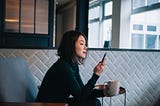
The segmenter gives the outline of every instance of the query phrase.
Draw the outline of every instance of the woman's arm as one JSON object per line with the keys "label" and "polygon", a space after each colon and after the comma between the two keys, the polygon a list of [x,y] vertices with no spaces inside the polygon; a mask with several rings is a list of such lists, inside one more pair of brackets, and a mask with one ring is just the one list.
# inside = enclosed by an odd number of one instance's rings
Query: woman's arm
{"label": "woman's arm", "polygon": [[99,76],[95,74],[93,74],[91,78],[87,83],[88,84],[84,85],[80,77],[79,73],[79,69],[78,68],[74,68],[70,66],[72,65],[66,65],[65,68],[66,70],[67,68],[66,73],[66,77],[68,84],[67,83],[68,87],[67,85],[68,90],[75,99],[81,100],[85,100],[92,94],[93,90],[94,87],[97,80],[98,80]]}

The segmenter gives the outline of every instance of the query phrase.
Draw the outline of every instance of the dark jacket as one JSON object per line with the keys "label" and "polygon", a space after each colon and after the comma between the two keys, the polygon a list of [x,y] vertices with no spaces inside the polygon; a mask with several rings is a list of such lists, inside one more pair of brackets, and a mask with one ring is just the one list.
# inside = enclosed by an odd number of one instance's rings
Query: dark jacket
{"label": "dark jacket", "polygon": [[[82,81],[79,73],[79,69],[78,65],[73,65],[69,62],[66,61],[62,59],[60,59],[56,62],[55,62],[47,72],[44,78],[40,87],[38,95],[36,101],[39,102],[65,102],[84,103],[91,100],[91,101],[96,99],[96,97],[104,96],[102,91],[97,91],[93,90],[95,84],[99,77],[95,74],[93,74],[90,80],[84,85]],[[73,99],[69,99],[69,96],[72,95]],[[87,74],[87,71],[86,72]]]}

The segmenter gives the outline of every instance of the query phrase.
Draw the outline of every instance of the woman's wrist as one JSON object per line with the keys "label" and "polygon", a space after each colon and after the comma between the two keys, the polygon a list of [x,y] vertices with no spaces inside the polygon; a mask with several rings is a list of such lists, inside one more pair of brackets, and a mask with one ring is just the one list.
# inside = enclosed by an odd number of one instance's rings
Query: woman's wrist
{"label": "woman's wrist", "polygon": [[100,73],[96,72],[94,72],[95,75],[100,76]]}

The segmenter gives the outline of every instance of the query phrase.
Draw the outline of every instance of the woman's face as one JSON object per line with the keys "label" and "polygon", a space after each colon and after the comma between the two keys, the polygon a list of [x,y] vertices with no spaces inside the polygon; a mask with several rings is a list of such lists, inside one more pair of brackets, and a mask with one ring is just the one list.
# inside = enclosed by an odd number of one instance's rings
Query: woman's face
{"label": "woman's face", "polygon": [[81,58],[85,58],[87,54],[87,50],[86,41],[85,39],[81,34],[75,44],[75,50],[76,48],[75,52],[76,50],[76,55]]}

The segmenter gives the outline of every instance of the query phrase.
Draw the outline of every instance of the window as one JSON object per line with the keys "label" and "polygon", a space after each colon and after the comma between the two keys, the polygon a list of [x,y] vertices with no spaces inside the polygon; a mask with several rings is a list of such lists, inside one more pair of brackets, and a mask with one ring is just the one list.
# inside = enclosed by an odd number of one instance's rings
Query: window
{"label": "window", "polygon": [[[103,41],[105,45],[105,42],[108,42],[109,43],[107,47],[109,48],[111,44],[110,45],[111,41],[111,35],[112,31],[111,33],[112,29],[112,19],[106,19],[108,20],[104,20],[103,25]],[[104,45],[102,46],[105,47]]]}
{"label": "window", "polygon": [[111,39],[112,23],[112,0],[102,1],[104,0],[100,0],[93,2],[94,1],[90,1],[89,4],[89,21],[88,28],[89,26],[88,41],[88,47],[93,48],[103,48],[105,46],[105,42],[109,42],[110,44]]}
{"label": "window", "polygon": [[143,25],[141,25],[133,24],[133,30],[143,30]]}
{"label": "window", "polygon": [[105,12],[104,16],[108,16],[112,15],[112,2],[107,2],[109,3],[105,3],[104,10],[105,8],[104,12]]}
{"label": "window", "polygon": [[2,2],[2,5],[5,5],[0,11],[2,17],[1,18],[2,23],[5,23],[2,25],[1,23],[1,28],[0,28],[2,40],[1,41],[1,47],[25,47],[37,48],[46,47],[53,47],[53,30],[50,30],[54,28],[53,27],[54,1],[52,0],[4,0],[5,3]]}
{"label": "window", "polygon": [[146,6],[151,6],[152,4],[156,4],[160,2],[159,0],[132,0],[132,9],[141,8],[142,6],[142,8]]}
{"label": "window", "polygon": [[[160,24],[160,19],[157,17],[160,17],[160,5],[159,0],[132,0],[132,8],[131,23],[131,27],[133,27],[132,31],[131,29],[131,34],[132,44],[131,48],[135,48],[152,49],[159,49],[159,42]],[[140,44],[140,39],[142,42],[142,44]],[[139,44],[135,44],[135,42],[137,43]],[[136,32],[136,36],[135,34]]]}
{"label": "window", "polygon": [[144,38],[143,34],[132,34],[132,48],[135,49],[143,49],[144,47],[143,48],[144,42]]}
{"label": "window", "polygon": [[94,19],[99,18],[100,10],[100,6],[96,6],[92,8],[89,10],[89,20],[93,20]]}
{"label": "window", "polygon": [[133,9],[145,6],[145,0],[132,0],[132,7]]}
{"label": "window", "polygon": [[6,13],[5,20],[5,32],[19,32],[19,17],[20,13],[19,12],[19,8],[18,8],[20,5],[19,6],[20,2],[18,0],[14,1],[10,0],[6,0],[6,10],[5,15]]}
{"label": "window", "polygon": [[149,26],[148,24],[147,29],[147,31],[156,31],[156,26]]}
{"label": "window", "polygon": [[88,43],[89,47],[95,47],[96,49],[99,39],[99,35],[98,37],[99,34],[98,33],[99,29],[98,31],[99,27],[99,22],[96,22],[89,24],[89,28],[90,28],[89,32],[90,36],[88,36],[88,40],[89,42]]}
{"label": "window", "polygon": [[[125,49],[123,48],[132,49],[160,49],[159,44],[160,44],[159,40],[160,28],[160,0],[112,0],[91,0],[89,3],[89,34],[88,32],[89,40],[89,47],[94,48],[103,48],[106,42],[110,48],[120,48]],[[93,41],[94,36],[95,37],[97,38]],[[95,12],[92,11],[94,10]]]}
{"label": "window", "polygon": [[155,4],[159,2],[159,0],[147,0],[147,5],[150,5]]}
{"label": "window", "polygon": [[157,35],[146,35],[146,47],[144,48],[152,49],[156,49],[154,48],[158,47],[156,40],[157,42]]}

